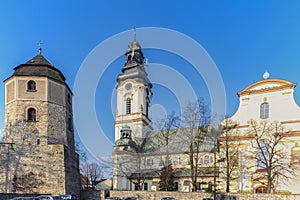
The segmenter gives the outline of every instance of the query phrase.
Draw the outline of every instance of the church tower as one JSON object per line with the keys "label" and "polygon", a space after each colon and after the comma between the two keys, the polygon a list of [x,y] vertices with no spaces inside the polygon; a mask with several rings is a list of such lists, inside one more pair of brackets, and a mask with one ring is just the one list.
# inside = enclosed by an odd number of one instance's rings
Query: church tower
{"label": "church tower", "polygon": [[[121,138],[122,139],[126,138],[130,138],[134,140],[135,137],[145,137],[148,132],[152,130],[151,115],[150,109],[152,97],[152,85],[147,76],[144,65],[144,58],[140,44],[135,40],[129,44],[125,54],[126,58],[126,62],[122,69],[122,74],[119,74],[117,80],[118,83],[117,88],[117,105],[115,125],[115,140],[117,145]],[[124,135],[122,129],[130,128],[132,134],[128,135]]]}
{"label": "church tower", "polygon": [[62,73],[43,57],[41,53],[25,63],[15,67],[13,75],[5,80],[5,104],[6,106],[3,142],[12,144],[8,151],[1,149],[4,157],[1,167],[1,183],[0,188],[1,192],[40,193],[56,195],[68,193],[79,194],[80,187],[79,166],[78,154],[75,152],[73,122],[72,101],[72,93],[65,81],[66,80]]}
{"label": "church tower", "polygon": [[[134,41],[129,44],[125,54],[126,58],[126,62],[122,69],[122,73],[118,75],[117,80],[118,83],[117,88],[117,100],[115,126],[115,147],[113,155],[114,157],[114,184],[113,188],[116,189],[127,190],[132,188],[131,184],[128,180],[129,176],[134,173],[136,165],[141,165],[134,163],[137,144],[140,139],[148,137],[152,130],[151,114],[150,109],[152,97],[152,85],[147,76],[145,69],[144,58],[141,46],[134,36]],[[131,158],[128,152],[133,153]],[[126,159],[131,161],[127,163]]]}

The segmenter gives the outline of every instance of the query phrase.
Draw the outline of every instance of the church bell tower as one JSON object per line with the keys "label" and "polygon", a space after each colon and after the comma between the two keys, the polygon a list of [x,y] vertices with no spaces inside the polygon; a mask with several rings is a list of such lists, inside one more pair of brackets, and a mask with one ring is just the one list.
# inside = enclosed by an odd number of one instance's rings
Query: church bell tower
{"label": "church bell tower", "polygon": [[79,161],[78,155],[75,151],[73,122],[72,99],[73,95],[65,80],[65,78],[61,71],[52,65],[41,53],[41,48],[40,53],[25,63],[14,68],[14,73],[4,81],[5,85],[5,121],[4,134],[2,140],[3,144],[11,144],[9,151],[0,147],[1,158],[0,175],[0,192],[19,193],[30,193],[51,194],[55,196],[68,193],[79,195],[80,187]]}
{"label": "church bell tower", "polygon": [[[118,83],[117,88],[117,100],[115,126],[115,145],[113,154],[114,158],[114,167],[113,188],[119,190],[131,190],[133,186],[127,177],[134,172],[136,166],[135,161],[136,146],[139,140],[148,137],[152,130],[151,114],[150,109],[152,97],[152,85],[147,76],[145,69],[144,58],[141,46],[134,36],[134,41],[129,44],[125,54],[126,58],[126,62],[122,69],[122,73],[118,75],[117,80]],[[126,160],[131,160],[131,162],[126,162]],[[131,159],[129,155],[133,156]]]}
{"label": "church bell tower", "polygon": [[151,114],[150,109],[152,97],[152,85],[149,80],[146,73],[145,69],[144,58],[140,44],[139,44],[134,37],[134,41],[129,44],[125,54],[126,58],[126,62],[122,69],[122,74],[119,74],[117,78],[118,85],[117,86],[117,105],[115,125],[115,136],[116,146],[126,143],[124,139],[129,139],[134,140],[135,137],[145,137],[152,129]]}

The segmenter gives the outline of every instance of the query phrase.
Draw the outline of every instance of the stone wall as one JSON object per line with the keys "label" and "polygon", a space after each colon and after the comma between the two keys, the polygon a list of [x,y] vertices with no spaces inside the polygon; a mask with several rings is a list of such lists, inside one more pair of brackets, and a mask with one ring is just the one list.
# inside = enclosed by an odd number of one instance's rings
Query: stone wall
{"label": "stone wall", "polygon": [[15,197],[36,197],[40,195],[50,195],[48,194],[25,194],[9,193],[0,193],[0,199],[3,200],[9,200]]}
{"label": "stone wall", "polygon": [[9,82],[6,86],[6,98],[5,103],[7,103],[15,99],[15,82],[13,81],[11,82]]}
{"label": "stone wall", "polygon": [[[120,197],[131,196],[135,197],[139,200],[159,200],[164,196],[171,196],[175,198],[177,200],[192,200],[197,199],[201,200],[204,198],[212,198],[213,200],[213,194],[209,193],[195,193],[173,192],[168,192],[158,191],[154,192],[144,191],[121,191],[114,190],[110,191],[110,196],[113,197]],[[300,200],[300,195],[289,195],[269,194],[217,194],[217,200],[271,200]]]}
{"label": "stone wall", "polygon": [[104,195],[102,195],[100,190],[81,190],[80,193],[80,200],[97,200],[104,199],[104,197],[103,197]]}
{"label": "stone wall", "polygon": [[135,197],[140,200],[160,200],[162,197],[167,196],[171,196],[175,198],[177,200],[189,200],[207,198],[212,198],[212,195],[208,193],[194,193],[174,192],[169,192],[157,191],[153,192],[147,191],[123,191],[114,190],[110,191],[110,196],[113,197],[120,197],[131,196]]}
{"label": "stone wall", "polygon": [[[66,85],[61,83],[52,81],[44,77],[12,77],[13,82],[6,82],[7,98],[10,102],[6,102],[5,128],[2,142],[14,142],[13,146],[0,146],[0,192],[39,193],[48,193],[56,196],[67,193],[79,195],[80,187],[80,183],[78,155],[75,151],[74,138],[72,108],[72,99],[71,92]],[[32,107],[36,110],[36,121],[27,121],[27,110]],[[34,80],[36,83],[36,91],[32,92],[27,91],[27,80]]]}

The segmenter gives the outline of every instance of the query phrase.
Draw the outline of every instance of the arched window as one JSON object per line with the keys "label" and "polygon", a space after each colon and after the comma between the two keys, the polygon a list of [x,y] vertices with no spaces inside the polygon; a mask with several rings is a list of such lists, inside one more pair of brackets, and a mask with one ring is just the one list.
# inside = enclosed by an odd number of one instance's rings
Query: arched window
{"label": "arched window", "polygon": [[291,153],[291,164],[300,164],[300,147],[298,143],[297,142],[294,146],[293,148],[292,146]]}
{"label": "arched window", "polygon": [[126,114],[131,114],[131,100],[132,99],[128,98],[126,100]]}
{"label": "arched window", "polygon": [[36,91],[36,85],[35,81],[31,80],[29,82],[28,80],[27,86],[27,90],[30,91]]}
{"label": "arched window", "polygon": [[146,105],[146,116],[149,117],[148,114],[149,116],[149,104],[147,100]]}
{"label": "arched window", "polygon": [[33,108],[29,108],[27,111],[27,121],[36,121],[36,110]]}
{"label": "arched window", "polygon": [[260,141],[259,144],[259,146],[257,148],[256,161],[257,159],[257,170],[266,169],[267,167],[267,163],[269,159],[269,145],[268,143],[264,141]]}
{"label": "arched window", "polygon": [[265,119],[269,118],[269,104],[265,102],[266,103],[262,103],[260,106],[260,117],[261,119]]}
{"label": "arched window", "polygon": [[143,186],[143,190],[146,191],[148,190],[148,183],[146,182],[144,182]]}

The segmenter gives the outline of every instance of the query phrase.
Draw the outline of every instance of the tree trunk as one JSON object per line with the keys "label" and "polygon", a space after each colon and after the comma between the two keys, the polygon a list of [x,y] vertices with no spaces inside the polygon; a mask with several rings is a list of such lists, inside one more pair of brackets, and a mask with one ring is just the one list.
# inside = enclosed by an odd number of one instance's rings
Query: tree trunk
{"label": "tree trunk", "polygon": [[[230,169],[229,171],[230,165],[230,161],[229,150],[228,137],[226,136],[226,150],[225,148],[226,152],[226,192],[229,193],[230,191]],[[228,133],[225,134],[227,135]]]}

